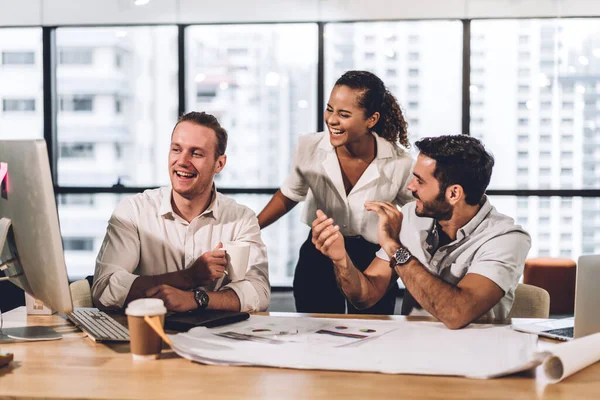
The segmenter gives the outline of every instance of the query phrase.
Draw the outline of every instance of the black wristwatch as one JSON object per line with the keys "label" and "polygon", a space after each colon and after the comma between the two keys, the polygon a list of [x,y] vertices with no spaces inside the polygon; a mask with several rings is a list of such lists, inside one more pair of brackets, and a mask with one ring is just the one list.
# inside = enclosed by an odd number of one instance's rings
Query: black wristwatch
{"label": "black wristwatch", "polygon": [[207,293],[203,290],[199,289],[195,289],[197,290],[194,290],[194,298],[198,306],[198,310],[204,310],[207,308],[209,301],[209,297]]}
{"label": "black wristwatch", "polygon": [[397,266],[406,264],[412,257],[412,255],[407,248],[406,248],[402,246],[400,247],[399,247],[390,260],[390,268],[394,268]]}

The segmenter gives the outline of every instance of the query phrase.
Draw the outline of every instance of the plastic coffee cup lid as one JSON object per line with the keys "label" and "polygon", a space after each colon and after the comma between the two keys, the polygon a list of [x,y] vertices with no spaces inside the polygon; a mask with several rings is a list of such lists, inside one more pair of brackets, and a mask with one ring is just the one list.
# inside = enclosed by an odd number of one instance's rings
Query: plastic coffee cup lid
{"label": "plastic coffee cup lid", "polygon": [[129,303],[125,311],[127,315],[139,317],[148,316],[153,316],[162,315],[166,314],[167,310],[164,304],[163,300],[159,299],[149,298],[141,298],[133,301]]}

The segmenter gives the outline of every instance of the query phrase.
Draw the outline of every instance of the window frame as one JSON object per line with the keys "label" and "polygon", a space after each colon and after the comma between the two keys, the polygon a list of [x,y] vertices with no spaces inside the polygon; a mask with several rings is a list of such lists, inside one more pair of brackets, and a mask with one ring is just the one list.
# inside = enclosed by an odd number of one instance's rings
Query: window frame
{"label": "window frame", "polygon": [[[57,128],[57,119],[58,107],[56,81],[56,70],[58,59],[55,36],[57,28],[70,27],[92,28],[107,25],[68,25],[64,26],[42,26],[43,105],[44,137],[47,143],[55,194],[56,196],[74,194],[99,194],[103,193],[120,194],[135,194],[155,187],[126,186],[118,182],[111,186],[99,187],[58,185],[57,168],[58,155]],[[327,24],[341,21],[266,21],[247,23],[227,23],[223,25],[279,24],[297,23],[318,24],[317,98],[316,126],[320,132],[324,127],[323,116],[324,112],[325,42],[324,32]],[[460,19],[463,29],[462,86],[462,134],[470,135],[470,124],[471,120],[470,109],[473,95],[470,90],[471,82],[471,21],[482,20],[482,18]],[[488,189],[487,194],[492,196],[543,197],[559,196],[564,199],[571,199],[575,197],[592,198],[600,198],[600,187],[589,189],[520,189],[517,183],[513,189]],[[178,30],[178,96],[179,102],[178,109],[180,116],[186,109],[186,36],[185,31],[188,27],[198,25],[215,25],[211,24],[119,24],[124,27],[139,26],[176,26]],[[259,194],[272,195],[280,188],[276,187],[233,188],[218,189],[225,194]],[[381,21],[386,22],[409,21],[434,21],[434,19],[411,20],[394,19]],[[418,45],[410,35],[408,35],[408,46]],[[548,17],[531,19],[556,19]],[[458,20],[453,17],[446,20]],[[347,21],[351,22],[367,22],[365,21]],[[493,18],[500,20],[506,18]],[[36,107],[42,106],[36,103]]]}

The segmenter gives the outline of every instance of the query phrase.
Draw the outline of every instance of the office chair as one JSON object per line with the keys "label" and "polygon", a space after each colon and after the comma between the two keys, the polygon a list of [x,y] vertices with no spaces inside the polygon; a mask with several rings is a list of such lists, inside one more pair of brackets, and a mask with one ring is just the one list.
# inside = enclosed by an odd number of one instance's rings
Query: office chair
{"label": "office chair", "polygon": [[74,308],[89,308],[93,307],[92,296],[91,291],[91,287],[90,283],[88,279],[83,279],[74,282],[70,284],[70,288],[73,305]]}
{"label": "office chair", "polygon": [[549,318],[550,304],[550,296],[546,290],[532,285],[524,284],[518,284],[515,292],[515,296],[512,308],[507,318]]}

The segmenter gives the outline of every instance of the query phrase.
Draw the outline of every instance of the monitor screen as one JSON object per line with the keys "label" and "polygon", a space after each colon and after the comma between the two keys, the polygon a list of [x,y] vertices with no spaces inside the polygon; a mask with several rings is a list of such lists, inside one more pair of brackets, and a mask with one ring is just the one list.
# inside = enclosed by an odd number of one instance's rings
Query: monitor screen
{"label": "monitor screen", "polygon": [[65,263],[57,210],[46,144],[44,140],[0,140],[0,264],[9,280],[54,310],[66,314],[72,312],[72,303]]}

